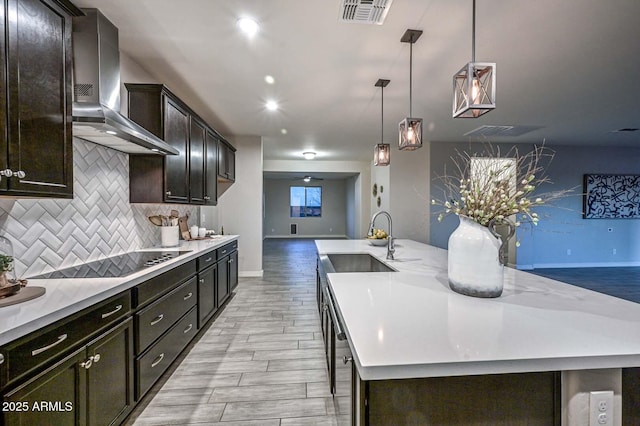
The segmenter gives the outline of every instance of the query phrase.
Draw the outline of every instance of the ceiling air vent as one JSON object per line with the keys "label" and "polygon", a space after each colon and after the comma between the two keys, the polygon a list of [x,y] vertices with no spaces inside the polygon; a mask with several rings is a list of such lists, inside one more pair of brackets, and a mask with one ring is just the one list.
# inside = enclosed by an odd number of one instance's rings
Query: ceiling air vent
{"label": "ceiling air vent", "polygon": [[340,10],[340,15],[339,22],[352,23],[374,24],[381,25],[384,21],[393,0],[342,0]]}
{"label": "ceiling air vent", "polygon": [[638,128],[620,128],[622,129],[613,130],[612,133],[624,133],[635,132],[639,130]]}
{"label": "ceiling air vent", "polygon": [[516,137],[535,130],[542,128],[542,126],[506,126],[488,125],[484,125],[464,134],[464,136],[477,137]]}

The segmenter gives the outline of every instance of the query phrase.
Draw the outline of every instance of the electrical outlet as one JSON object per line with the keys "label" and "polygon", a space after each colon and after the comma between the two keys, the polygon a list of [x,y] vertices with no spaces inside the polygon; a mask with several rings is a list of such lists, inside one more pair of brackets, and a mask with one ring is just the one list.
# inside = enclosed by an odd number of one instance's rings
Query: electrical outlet
{"label": "electrical outlet", "polygon": [[614,255],[618,254],[617,253],[617,249],[613,248],[612,253]]}
{"label": "electrical outlet", "polygon": [[596,391],[590,392],[589,413],[589,426],[610,426],[614,424],[613,420],[614,404],[614,391]]}

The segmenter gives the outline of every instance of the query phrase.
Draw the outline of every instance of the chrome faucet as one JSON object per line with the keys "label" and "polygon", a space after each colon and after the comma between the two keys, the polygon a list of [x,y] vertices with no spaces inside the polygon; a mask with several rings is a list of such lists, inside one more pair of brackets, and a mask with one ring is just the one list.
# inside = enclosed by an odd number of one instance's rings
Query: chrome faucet
{"label": "chrome faucet", "polygon": [[377,211],[373,216],[369,225],[369,231],[368,236],[373,236],[374,224],[377,217],[381,214],[385,215],[387,217],[389,226],[388,239],[386,260],[394,260],[395,246],[394,239],[392,235],[392,220],[391,216],[388,212],[384,211]]}

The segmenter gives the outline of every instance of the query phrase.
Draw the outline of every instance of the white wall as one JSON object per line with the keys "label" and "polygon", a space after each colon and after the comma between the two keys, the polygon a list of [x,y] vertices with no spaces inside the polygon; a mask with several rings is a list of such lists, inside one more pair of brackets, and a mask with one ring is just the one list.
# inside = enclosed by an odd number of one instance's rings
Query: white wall
{"label": "white wall", "polygon": [[[371,201],[371,214],[381,210],[389,211],[393,220],[393,237],[398,238],[405,238],[425,243],[429,243],[430,215],[430,167],[429,160],[430,142],[425,142],[423,147],[414,151],[405,151],[393,150],[390,165],[383,167],[371,166],[371,184],[365,194]],[[381,206],[377,207],[377,196],[373,198],[372,189],[373,183],[377,183],[378,194],[381,198]],[[379,217],[376,221],[376,227],[386,229],[387,225],[385,219]],[[381,184],[384,190],[380,193]]]}
{"label": "white wall", "polygon": [[[264,237],[290,237],[290,224],[295,222],[298,226],[298,232],[297,237],[329,237],[342,238],[346,236],[347,213],[347,179],[328,179],[308,183],[283,179],[264,179],[265,208],[264,229]],[[322,210],[321,217],[290,217],[290,186],[317,186],[322,187]]]}
{"label": "white wall", "polygon": [[346,225],[345,231],[348,238],[352,239],[356,238],[356,223],[355,219],[356,215],[356,188],[357,178],[356,176],[346,179],[345,195],[346,217]]}
{"label": "white wall", "polygon": [[202,207],[201,211],[204,218],[203,223],[219,232],[223,226],[225,234],[239,234],[239,276],[262,276],[262,208],[263,181],[262,170],[262,138],[255,136],[236,136],[230,140],[237,150],[235,158],[236,174],[235,183],[219,197],[217,207]]}
{"label": "white wall", "polygon": [[293,172],[305,174],[311,174],[319,172],[342,173],[352,173],[357,176],[354,183],[353,181],[355,198],[354,207],[354,224],[355,234],[357,238],[366,235],[367,231],[367,227],[370,217],[370,205],[366,198],[362,198],[366,191],[370,190],[371,171],[369,162],[344,161],[274,160],[265,160],[263,166],[264,172]]}

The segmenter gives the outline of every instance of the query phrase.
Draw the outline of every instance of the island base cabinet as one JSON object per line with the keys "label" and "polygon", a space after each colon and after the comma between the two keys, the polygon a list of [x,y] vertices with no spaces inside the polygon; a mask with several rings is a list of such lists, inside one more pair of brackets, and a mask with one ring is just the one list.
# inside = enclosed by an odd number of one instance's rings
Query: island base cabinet
{"label": "island base cabinet", "polygon": [[374,381],[363,381],[358,377],[356,370],[353,389],[355,414],[353,424],[364,425],[436,424],[440,426],[468,425],[483,426],[561,426],[560,373],[554,372],[508,374]]}
{"label": "island base cabinet", "polygon": [[85,346],[71,354],[9,393],[3,396],[4,425],[37,426],[50,426],[83,425],[97,426],[119,424],[130,411],[133,405],[133,354],[132,321],[129,319],[100,336]]}

